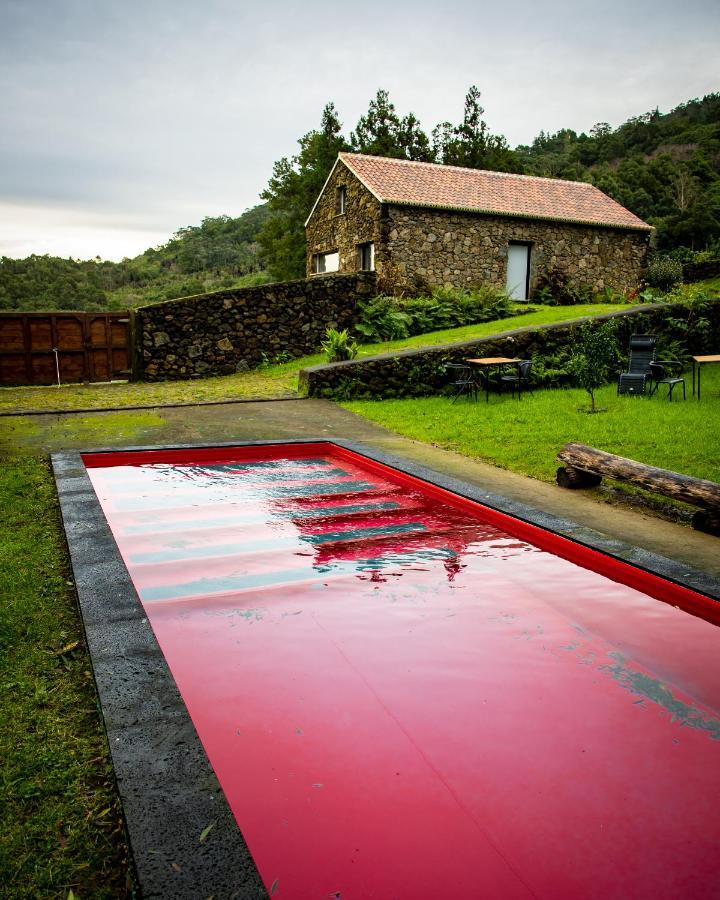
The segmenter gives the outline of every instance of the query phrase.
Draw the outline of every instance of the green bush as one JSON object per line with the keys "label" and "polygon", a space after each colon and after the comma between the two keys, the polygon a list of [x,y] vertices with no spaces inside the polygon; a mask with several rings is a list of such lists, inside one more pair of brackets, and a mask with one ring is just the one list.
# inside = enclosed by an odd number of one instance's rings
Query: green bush
{"label": "green bush", "polygon": [[411,298],[400,298],[382,295],[360,304],[360,321],[356,326],[356,331],[371,341],[400,339],[437,330],[496,320],[512,315],[513,309],[511,300],[503,291],[488,285],[476,289],[436,288],[431,295]]}
{"label": "green bush", "polygon": [[595,297],[590,286],[573,283],[562,270],[551,268],[538,276],[533,293],[533,300],[548,305],[558,305],[562,306],[594,303],[616,302],[616,300],[609,301],[603,294]]}
{"label": "green bush", "polygon": [[664,291],[668,291],[683,281],[683,266],[680,260],[667,256],[656,256],[649,263],[645,278],[646,282],[650,287],[654,287]]}
{"label": "green bush", "polygon": [[330,328],[326,329],[326,339],[321,345],[322,350],[326,353],[328,362],[334,362],[353,359],[358,355],[358,344],[350,339],[347,329],[340,331]]}
{"label": "green bush", "polygon": [[617,342],[615,334],[615,322],[606,322],[597,326],[588,322],[579,329],[574,352],[568,364],[568,370],[574,375],[577,385],[585,389],[590,397],[591,411],[596,412],[594,391],[606,382],[617,360],[618,354]]}

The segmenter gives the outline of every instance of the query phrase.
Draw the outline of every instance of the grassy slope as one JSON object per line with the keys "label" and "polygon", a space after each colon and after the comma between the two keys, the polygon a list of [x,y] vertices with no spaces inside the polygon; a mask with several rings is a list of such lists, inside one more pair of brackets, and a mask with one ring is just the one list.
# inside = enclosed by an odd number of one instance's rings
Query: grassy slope
{"label": "grassy slope", "polygon": [[[297,386],[297,374],[300,368],[325,362],[324,354],[318,353],[290,362],[236,375],[209,378],[200,380],[153,383],[136,383],[86,386],[78,385],[38,388],[0,388],[0,411],[27,411],[51,409],[101,409],[135,405],[148,406],[172,403],[185,403],[275,397],[293,394]],[[544,307],[533,313],[528,313],[502,320],[435,332],[405,339],[361,346],[359,356],[363,357],[387,351],[483,337],[515,327],[545,324],[591,315],[599,315],[622,308],[616,305],[593,304],[568,307]]]}
{"label": "grassy slope", "polygon": [[720,433],[716,427],[720,410],[720,367],[707,366],[703,373],[703,398],[700,404],[691,397],[691,377],[686,373],[689,391],[688,401],[668,403],[664,396],[644,397],[617,397],[615,385],[608,385],[596,392],[598,405],[608,411],[592,415],[578,410],[588,406],[588,395],[580,389],[536,391],[533,395],[524,394],[520,402],[507,395],[491,395],[489,404],[482,399],[476,403],[461,399],[453,404],[450,398],[440,397],[375,402],[354,401],[341,404],[346,408],[405,436],[459,452],[516,472],[547,481],[554,480],[557,452],[567,441],[577,441],[650,464],[720,482]]}
{"label": "grassy slope", "polygon": [[51,474],[45,461],[28,456],[3,458],[0,468],[0,680],[2,699],[0,706],[0,810],[0,894],[16,898],[67,897],[71,889],[77,898],[126,897],[127,852],[122,833],[114,783],[77,609]]}

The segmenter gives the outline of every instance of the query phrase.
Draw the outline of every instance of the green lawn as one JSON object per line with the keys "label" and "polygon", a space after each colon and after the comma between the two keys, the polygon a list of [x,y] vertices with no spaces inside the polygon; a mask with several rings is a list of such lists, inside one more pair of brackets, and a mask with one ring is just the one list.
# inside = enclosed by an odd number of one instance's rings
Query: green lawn
{"label": "green lawn", "polygon": [[[297,376],[300,368],[325,363],[324,354],[318,353],[285,363],[234,375],[197,380],[150,383],[126,383],[91,385],[65,385],[60,387],[0,388],[0,411],[18,411],[97,409],[133,406],[155,406],[177,403],[193,403],[258,398],[274,398],[293,395],[297,388]],[[496,321],[425,334],[405,339],[361,346],[359,356],[364,357],[387,351],[483,337],[502,331],[526,325],[540,325],[592,315],[600,315],[623,307],[618,305],[592,304],[567,307],[543,307],[534,312]]]}
{"label": "green lawn", "polygon": [[100,718],[60,522],[53,480],[46,461],[30,456],[4,456],[0,468],[0,686],[2,697],[0,708],[0,888],[3,896],[32,900],[61,897],[110,898],[127,896],[127,852],[105,737]]}
{"label": "green lawn", "polygon": [[686,373],[689,399],[669,402],[663,397],[617,397],[615,385],[605,386],[596,392],[598,406],[608,410],[592,415],[578,409],[588,407],[588,395],[580,389],[545,390],[523,395],[522,400],[513,400],[510,395],[491,395],[489,404],[483,397],[476,403],[462,398],[453,404],[450,398],[436,396],[417,399],[344,402],[343,407],[405,436],[458,452],[522,474],[546,481],[553,481],[557,466],[556,453],[566,442],[576,441],[649,464],[720,482],[720,366],[706,366],[703,372],[703,400],[699,403],[691,397],[691,374]]}

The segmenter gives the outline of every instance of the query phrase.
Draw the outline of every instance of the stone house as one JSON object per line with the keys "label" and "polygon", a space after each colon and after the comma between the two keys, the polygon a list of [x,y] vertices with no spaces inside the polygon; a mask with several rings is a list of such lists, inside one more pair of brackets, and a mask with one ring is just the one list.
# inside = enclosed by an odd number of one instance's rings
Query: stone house
{"label": "stone house", "polygon": [[380,289],[389,292],[416,292],[437,286],[472,287],[487,282],[505,289],[515,298],[522,301],[531,296],[539,277],[552,271],[561,273],[574,285],[588,287],[594,292],[609,288],[627,293],[641,284],[652,227],[590,184],[347,153],[340,154],[306,222],[308,276],[332,272],[376,271]]}

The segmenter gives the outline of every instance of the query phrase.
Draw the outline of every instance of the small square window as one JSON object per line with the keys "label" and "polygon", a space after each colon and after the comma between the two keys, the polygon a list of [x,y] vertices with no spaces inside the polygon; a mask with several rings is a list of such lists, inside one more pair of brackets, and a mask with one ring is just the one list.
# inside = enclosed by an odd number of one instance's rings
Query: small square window
{"label": "small square window", "polygon": [[346,211],[346,186],[340,186],[336,188],[336,208],[335,210],[337,215],[344,214]]}
{"label": "small square window", "polygon": [[374,271],[374,242],[369,242],[358,246],[358,267],[360,271]]}

